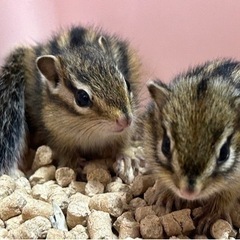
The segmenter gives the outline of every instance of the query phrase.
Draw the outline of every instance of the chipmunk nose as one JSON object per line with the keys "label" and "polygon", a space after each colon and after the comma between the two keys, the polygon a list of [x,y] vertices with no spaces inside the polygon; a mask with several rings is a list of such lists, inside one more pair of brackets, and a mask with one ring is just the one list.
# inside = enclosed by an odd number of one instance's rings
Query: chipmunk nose
{"label": "chipmunk nose", "polygon": [[184,186],[180,188],[180,194],[182,198],[190,200],[194,200],[195,199],[199,196],[201,189],[198,189],[200,188],[196,186],[196,179],[191,177],[189,177],[187,181],[187,184]]}
{"label": "chipmunk nose", "polygon": [[132,116],[128,115],[121,115],[117,120],[116,118],[116,122],[118,126],[123,128],[123,129],[130,126],[132,121]]}

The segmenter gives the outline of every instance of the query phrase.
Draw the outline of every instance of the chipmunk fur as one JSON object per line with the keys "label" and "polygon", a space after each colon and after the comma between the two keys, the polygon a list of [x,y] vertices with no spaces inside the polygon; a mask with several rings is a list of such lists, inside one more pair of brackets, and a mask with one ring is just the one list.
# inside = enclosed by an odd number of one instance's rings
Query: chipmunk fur
{"label": "chipmunk fur", "polygon": [[114,35],[110,35],[95,27],[74,26],[66,30],[63,30],[53,36],[45,43],[34,46],[19,47],[12,51],[6,59],[0,71],[0,114],[1,118],[0,125],[0,174],[8,173],[15,169],[17,164],[24,155],[28,147],[36,147],[43,144],[50,146],[61,160],[62,165],[71,162],[77,162],[80,157],[90,159],[94,157],[106,157],[113,156],[126,145],[133,131],[137,104],[137,89],[140,65],[137,55],[130,47],[128,42]]}
{"label": "chipmunk fur", "polygon": [[143,141],[146,161],[161,184],[157,196],[165,196],[165,202],[170,208],[174,208],[174,200],[177,207],[179,200],[183,204],[201,203],[203,207],[203,214],[199,217],[198,228],[199,232],[206,232],[212,222],[219,218],[223,218],[231,222],[230,214],[240,193],[240,62],[229,59],[221,59],[208,62],[193,68],[185,73],[179,75],[167,85],[158,80],[149,83],[148,88],[153,100],[143,118]]}

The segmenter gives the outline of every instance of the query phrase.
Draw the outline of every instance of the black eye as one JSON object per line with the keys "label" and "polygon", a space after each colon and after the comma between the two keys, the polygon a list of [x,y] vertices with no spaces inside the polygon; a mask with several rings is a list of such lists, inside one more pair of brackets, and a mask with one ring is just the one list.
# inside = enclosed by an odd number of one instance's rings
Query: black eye
{"label": "black eye", "polygon": [[217,163],[220,164],[221,164],[228,160],[230,153],[230,140],[229,140],[221,147],[219,156],[217,160]]}
{"label": "black eye", "polygon": [[81,107],[87,107],[91,106],[91,102],[92,103],[90,98],[87,92],[83,90],[77,90],[76,93],[75,97],[76,101],[77,104]]}
{"label": "black eye", "polygon": [[165,129],[164,132],[162,143],[162,150],[163,154],[167,157],[170,157],[171,153],[170,154],[171,148],[171,143],[169,137],[168,137]]}

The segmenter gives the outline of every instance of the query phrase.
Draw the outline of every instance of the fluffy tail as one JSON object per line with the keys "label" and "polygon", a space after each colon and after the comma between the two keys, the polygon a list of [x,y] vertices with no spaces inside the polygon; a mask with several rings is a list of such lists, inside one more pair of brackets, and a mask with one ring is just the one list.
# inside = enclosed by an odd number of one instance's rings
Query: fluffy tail
{"label": "fluffy tail", "polygon": [[25,113],[24,108],[24,80],[25,74],[23,61],[24,59],[24,49],[20,48],[13,52],[7,59],[5,64],[2,68],[0,72],[0,175],[6,173],[8,174],[15,170],[18,162],[23,155],[26,143]]}

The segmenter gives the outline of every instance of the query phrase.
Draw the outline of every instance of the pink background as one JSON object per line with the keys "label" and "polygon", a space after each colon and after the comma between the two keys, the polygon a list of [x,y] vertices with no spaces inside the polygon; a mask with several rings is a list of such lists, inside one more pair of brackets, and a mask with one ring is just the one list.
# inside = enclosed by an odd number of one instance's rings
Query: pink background
{"label": "pink background", "polygon": [[170,80],[172,76],[179,72],[188,68],[188,66],[218,57],[232,57],[240,60],[240,1],[234,0],[159,0],[1,0],[0,3],[0,64],[2,64],[4,56],[17,44],[31,43],[46,39],[52,32],[57,30],[61,26],[67,26],[78,23],[99,25],[110,32],[116,33],[130,40],[133,46],[139,51],[143,64],[145,73],[144,80],[146,81],[152,78],[157,77],[166,82]]}

